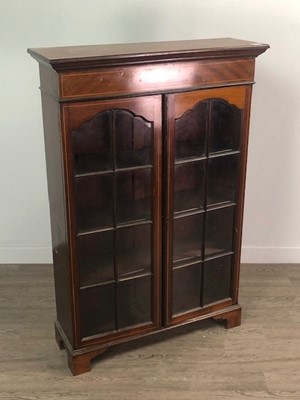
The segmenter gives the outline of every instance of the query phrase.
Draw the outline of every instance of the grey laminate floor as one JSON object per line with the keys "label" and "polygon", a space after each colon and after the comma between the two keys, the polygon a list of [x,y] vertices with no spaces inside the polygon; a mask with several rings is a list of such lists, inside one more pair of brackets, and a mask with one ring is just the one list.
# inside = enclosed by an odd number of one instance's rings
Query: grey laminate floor
{"label": "grey laminate floor", "polygon": [[67,366],[65,351],[59,351],[54,339],[53,321],[55,316],[53,281],[51,266],[26,265],[22,266],[7,265],[0,268],[0,399],[45,400],[57,399],[80,400],[90,399],[127,400],[186,400],[279,399],[300,400],[300,265],[242,265],[240,301],[243,307],[242,326],[228,331],[210,320],[113,348],[93,364],[92,372],[72,378]]}

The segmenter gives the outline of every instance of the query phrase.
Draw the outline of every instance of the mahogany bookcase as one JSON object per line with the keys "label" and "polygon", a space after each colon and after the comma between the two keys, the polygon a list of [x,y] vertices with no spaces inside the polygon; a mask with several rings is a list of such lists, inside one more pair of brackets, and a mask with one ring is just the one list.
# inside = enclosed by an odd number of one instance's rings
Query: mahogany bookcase
{"label": "mahogany bookcase", "polygon": [[113,345],[205,318],[224,319],[228,328],[239,326],[241,319],[241,308],[238,302],[240,254],[251,93],[254,77],[255,58],[267,49],[268,45],[233,39],[211,39],[186,41],[30,49],[29,53],[39,62],[52,236],[57,315],[55,330],[58,344],[67,351],[70,369],[74,375],[88,371],[92,359]]}

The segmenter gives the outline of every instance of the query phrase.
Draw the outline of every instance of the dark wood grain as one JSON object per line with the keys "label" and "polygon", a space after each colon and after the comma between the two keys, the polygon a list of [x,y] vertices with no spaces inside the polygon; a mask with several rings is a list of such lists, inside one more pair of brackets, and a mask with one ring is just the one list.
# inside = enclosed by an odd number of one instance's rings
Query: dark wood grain
{"label": "dark wood grain", "polygon": [[238,326],[241,320],[241,307],[238,303],[241,237],[251,94],[254,77],[255,57],[264,52],[269,45],[231,39],[208,40],[36,49],[27,50],[40,64],[40,71],[52,236],[57,312],[55,335],[58,346],[66,350],[71,371],[75,375],[89,371],[91,360],[114,345],[209,318],[225,320],[227,328]]}
{"label": "dark wood grain", "polygon": [[[239,173],[236,197],[237,197],[238,201],[236,201],[237,205],[236,217],[235,222],[235,241],[234,245],[235,251],[235,257],[234,261],[235,265],[239,265],[241,256],[242,235],[243,223],[244,201],[245,194],[246,172],[247,165],[248,147],[249,135],[250,113],[251,103],[252,87],[248,86],[246,90],[245,97],[245,105],[243,113],[243,134],[241,138],[241,147],[240,162]],[[235,302],[238,302],[239,280],[240,268],[233,269],[232,286],[232,297]]]}
{"label": "dark wood grain", "polygon": [[[235,244],[234,249],[235,255],[232,272],[232,284],[230,290],[231,294],[224,297],[223,301],[219,301],[214,305],[205,304],[204,309],[199,300],[198,310],[189,311],[185,313],[186,316],[176,316],[172,315],[172,300],[173,296],[172,273],[173,260],[174,232],[172,220],[174,212],[173,198],[174,186],[174,166],[175,158],[174,151],[175,145],[174,141],[175,127],[175,121],[186,115],[189,110],[193,109],[196,105],[211,99],[222,99],[244,111],[248,98],[248,86],[241,86],[239,87],[225,88],[196,91],[171,95],[167,97],[168,116],[167,175],[167,196],[166,200],[167,204],[167,214],[165,231],[167,232],[167,239],[165,265],[167,269],[166,294],[166,317],[170,324],[176,324],[184,320],[184,318],[194,318],[198,315],[203,315],[210,310],[219,309],[238,302],[237,291],[241,241],[240,237],[241,217],[240,213],[243,206],[244,187],[242,184],[245,178],[244,172],[245,168],[245,161],[247,150],[248,126],[248,106],[244,115],[244,120],[239,133],[242,143],[240,150],[241,152],[241,160],[238,168],[240,181],[238,185],[238,189],[235,201],[238,206],[233,231],[235,232],[234,239]],[[204,163],[208,161],[208,147],[205,151]],[[218,287],[210,289],[218,295]],[[199,261],[204,261],[203,254]],[[207,131],[211,129],[208,122]],[[204,141],[208,144],[208,136]],[[230,278],[224,276],[223,281]],[[212,294],[211,292],[208,298],[211,298]],[[203,303],[208,303],[205,299]],[[206,208],[206,201],[204,201],[205,206]],[[208,135],[209,132],[203,134]]]}
{"label": "dark wood grain", "polygon": [[[129,99],[99,101],[90,103],[84,102],[63,105],[62,110],[62,135],[65,152],[65,157],[68,161],[66,167],[66,183],[68,187],[69,199],[68,207],[70,215],[69,226],[69,231],[71,236],[70,245],[70,251],[72,259],[72,270],[75,277],[74,284],[75,290],[74,301],[76,328],[76,342],[78,347],[90,345],[98,342],[102,343],[113,342],[121,338],[131,337],[146,331],[156,330],[160,327],[161,301],[161,226],[160,222],[161,208],[161,134],[161,96],[150,96],[152,97],[127,98]],[[78,267],[76,231],[76,208],[75,204],[76,198],[74,187],[74,169],[70,137],[70,133],[79,127],[84,121],[88,121],[94,116],[104,111],[114,108],[129,110],[153,123],[153,142],[154,146],[153,175],[153,211],[152,256],[152,264],[151,271],[153,275],[152,296],[152,322],[140,327],[129,329],[112,334],[108,334],[99,338],[84,339],[80,333],[81,329],[80,325],[81,313],[82,309],[80,305],[79,294]]]}
{"label": "dark wood grain", "polygon": [[122,44],[58,47],[48,48],[28,49],[28,52],[41,63],[50,64],[55,70],[59,71],[73,69],[79,69],[85,67],[93,67],[118,64],[128,64],[154,62],[155,60],[166,61],[184,60],[226,57],[255,57],[267,50],[269,46],[265,44],[242,40],[227,38],[220,39],[207,39],[165,42]]}
{"label": "dark wood grain", "polygon": [[61,139],[59,113],[59,106],[49,95],[42,94],[43,116],[44,132],[46,156],[48,188],[51,222],[51,235],[52,239],[54,270],[57,307],[57,317],[61,324],[70,343],[74,344],[73,321],[74,323],[73,304],[73,293],[71,276],[68,229],[67,223],[67,206],[65,200],[66,196],[65,183],[65,177],[63,165],[63,149],[61,145]]}
{"label": "dark wood grain", "polygon": [[213,60],[165,63],[156,63],[147,65],[146,69],[144,65],[130,66],[123,66],[90,70],[82,72],[64,72],[60,74],[60,95],[62,99],[67,100],[83,98],[133,95],[141,93],[154,93],[163,91],[188,90],[213,86],[230,86],[235,84],[248,83],[253,83],[254,75],[254,59],[221,59],[219,60]]}

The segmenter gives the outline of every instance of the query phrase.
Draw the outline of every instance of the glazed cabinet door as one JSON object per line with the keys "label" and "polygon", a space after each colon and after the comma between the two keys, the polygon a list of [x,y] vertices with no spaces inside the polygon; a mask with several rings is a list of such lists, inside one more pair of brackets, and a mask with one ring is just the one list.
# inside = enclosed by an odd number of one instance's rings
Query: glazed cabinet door
{"label": "glazed cabinet door", "polygon": [[116,340],[142,332],[154,330],[160,326],[161,312],[160,280],[161,272],[161,120],[161,96],[149,96],[140,98],[81,102],[62,105],[63,137],[67,163],[65,167],[67,171],[67,201],[69,208],[70,253],[71,277],[74,289],[74,316],[77,344]]}
{"label": "glazed cabinet door", "polygon": [[166,245],[166,255],[165,259],[166,273],[165,320],[167,324],[175,324],[208,312],[237,302],[238,272],[239,267],[241,226],[248,123],[248,106],[250,99],[250,87],[238,87],[204,90],[186,93],[171,94],[167,96],[168,129],[166,154],[167,160],[167,187],[165,219]]}

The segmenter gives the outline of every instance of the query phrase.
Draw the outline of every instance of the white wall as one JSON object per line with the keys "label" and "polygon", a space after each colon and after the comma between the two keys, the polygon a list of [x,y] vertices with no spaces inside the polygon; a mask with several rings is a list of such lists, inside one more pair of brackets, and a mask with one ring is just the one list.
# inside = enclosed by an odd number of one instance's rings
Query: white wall
{"label": "white wall", "polygon": [[0,0],[0,132],[1,136],[0,175],[0,263],[34,263],[51,262],[49,217],[46,181],[38,71],[38,64],[26,54],[27,47],[34,47],[87,44],[226,37],[232,37],[270,43],[271,49],[257,59],[256,82],[253,99],[243,243],[243,262],[300,262],[300,96],[300,75],[298,66],[300,62],[300,0],[212,0],[208,1],[190,0],[53,0],[49,1],[33,0]]}

